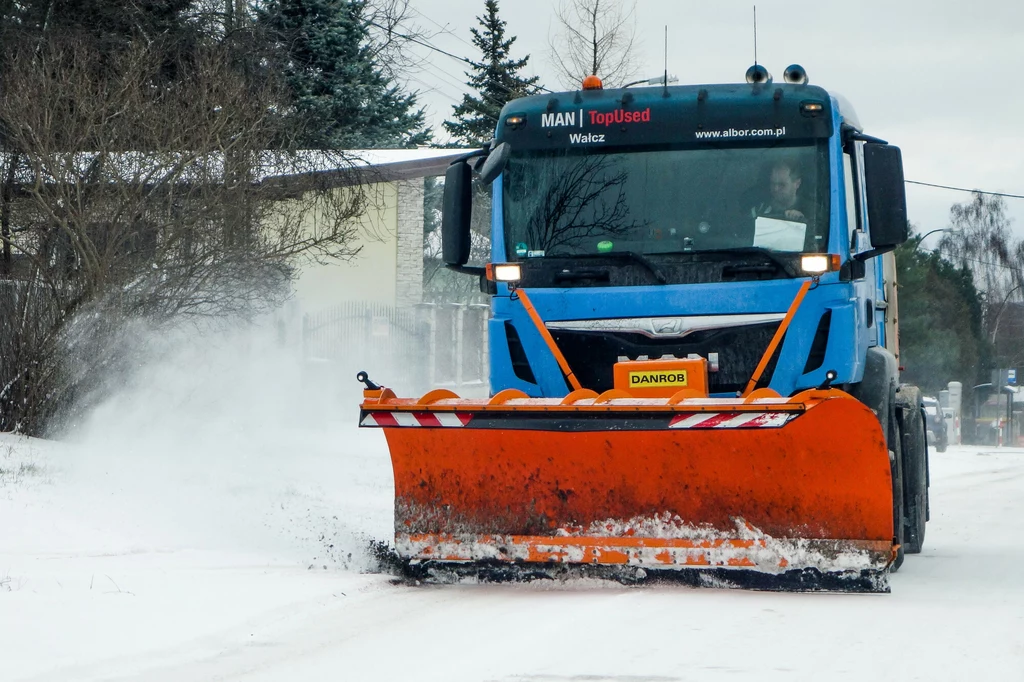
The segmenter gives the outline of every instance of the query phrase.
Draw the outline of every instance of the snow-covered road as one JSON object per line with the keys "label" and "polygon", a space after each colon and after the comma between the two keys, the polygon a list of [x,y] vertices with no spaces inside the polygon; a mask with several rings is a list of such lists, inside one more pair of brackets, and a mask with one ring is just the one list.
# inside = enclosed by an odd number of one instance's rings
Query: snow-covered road
{"label": "snow-covered road", "polygon": [[[631,588],[599,583],[424,587],[391,586],[387,577],[363,573],[366,539],[389,537],[390,467],[379,432],[358,431],[340,422],[333,427],[297,425],[268,439],[247,432],[206,434],[189,447],[170,437],[164,451],[129,440],[100,448],[96,441],[72,444],[1,437],[0,450],[0,680],[393,680],[643,680],[1024,679],[1024,590],[1018,578],[1024,550],[1015,530],[1024,513],[1024,450],[958,447],[932,457],[932,517],[923,554],[908,558],[887,595],[774,594],[675,587]],[[232,458],[215,457],[230,435]]]}

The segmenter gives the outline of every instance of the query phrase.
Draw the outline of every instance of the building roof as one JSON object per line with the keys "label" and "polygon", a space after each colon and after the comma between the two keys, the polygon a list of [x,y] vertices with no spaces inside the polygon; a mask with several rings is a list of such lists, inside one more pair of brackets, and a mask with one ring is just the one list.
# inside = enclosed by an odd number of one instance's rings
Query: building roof
{"label": "building roof", "polygon": [[410,149],[390,149],[346,150],[335,152],[308,151],[300,153],[300,158],[291,163],[287,171],[277,172],[271,170],[262,177],[262,183],[277,184],[286,188],[303,187],[312,182],[321,187],[336,187],[397,181],[443,175],[452,162],[474,151],[469,149],[437,148],[422,147]]}
{"label": "building roof", "polygon": [[[281,152],[268,150],[257,161],[254,174],[258,183],[290,189],[302,189],[313,183],[321,187],[348,186],[443,175],[449,164],[474,150],[426,147],[409,149],[389,149]],[[18,184],[32,184],[39,179],[48,183],[80,183],[85,177],[90,182],[106,183],[113,182],[159,182],[173,176],[172,183],[206,182],[219,181],[224,165],[222,156],[216,153],[162,152],[125,151],[104,154],[81,152],[56,152],[49,154],[38,163],[21,165],[16,174]],[[9,164],[10,152],[0,152],[0,163]]]}
{"label": "building roof", "polygon": [[364,182],[392,181],[412,179],[442,175],[451,163],[473,151],[468,149],[438,148],[423,147],[412,149],[390,149],[350,150],[344,153],[352,158],[354,164],[352,168],[335,169],[325,172],[339,175],[342,184],[356,184],[347,181],[355,169]]}

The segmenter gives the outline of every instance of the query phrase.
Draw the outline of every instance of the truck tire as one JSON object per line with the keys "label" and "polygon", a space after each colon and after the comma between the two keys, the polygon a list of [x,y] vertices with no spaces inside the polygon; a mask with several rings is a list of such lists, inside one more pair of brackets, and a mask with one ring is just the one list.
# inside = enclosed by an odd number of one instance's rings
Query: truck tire
{"label": "truck tire", "polygon": [[920,391],[917,387],[904,384],[900,386],[897,396],[897,407],[901,429],[902,471],[904,498],[904,529],[905,551],[912,554],[921,553],[924,542],[928,503],[926,427]]}
{"label": "truck tire", "polygon": [[889,419],[891,415],[890,402],[898,375],[898,365],[894,356],[882,347],[870,347],[866,353],[864,374],[860,383],[850,385],[847,390],[850,394],[868,407],[877,417],[888,439]]}
{"label": "truck tire", "polygon": [[890,567],[890,572],[896,572],[904,562],[905,556],[904,494],[903,471],[903,461],[899,419],[897,413],[896,386],[894,381],[890,383],[885,410],[887,426],[886,430],[887,446],[889,452],[893,492],[894,541],[898,546],[897,555],[893,563]]}
{"label": "truck tire", "polygon": [[890,352],[880,347],[870,347],[866,355],[864,375],[861,382],[847,387],[847,391],[870,409],[878,418],[886,439],[890,461],[893,501],[893,540],[899,547],[896,558],[890,568],[890,572],[896,572],[904,561],[905,550],[904,495],[902,442],[897,406],[898,363]]}

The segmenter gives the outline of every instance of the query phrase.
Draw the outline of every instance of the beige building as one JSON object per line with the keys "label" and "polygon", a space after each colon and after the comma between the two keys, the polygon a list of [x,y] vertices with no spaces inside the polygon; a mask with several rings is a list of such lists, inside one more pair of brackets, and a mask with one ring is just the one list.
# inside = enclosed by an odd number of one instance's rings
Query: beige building
{"label": "beige building", "polygon": [[[360,175],[369,181],[362,189],[370,194],[371,206],[362,218],[359,231],[360,252],[351,260],[304,267],[295,284],[295,300],[303,313],[315,313],[342,303],[358,301],[406,308],[422,302],[423,275],[424,178],[442,175],[453,160],[466,154],[465,150],[441,149],[410,149],[406,150],[377,150],[353,152],[366,165],[367,173]],[[337,174],[340,182],[351,183],[351,171]]]}
{"label": "beige building", "polygon": [[[336,385],[353,391],[355,371],[366,370],[379,379],[412,392],[436,386],[457,387],[464,392],[486,392],[487,350],[485,342],[489,305],[481,303],[424,303],[424,182],[426,177],[441,176],[452,161],[466,154],[466,150],[436,149],[354,151],[365,163],[366,173],[354,173],[366,181],[360,188],[370,194],[370,206],[362,217],[358,232],[359,252],[353,259],[304,267],[294,284],[294,297],[279,315],[281,341],[300,346],[308,373],[308,385]],[[349,169],[336,174],[338,188],[352,185],[353,170]]]}

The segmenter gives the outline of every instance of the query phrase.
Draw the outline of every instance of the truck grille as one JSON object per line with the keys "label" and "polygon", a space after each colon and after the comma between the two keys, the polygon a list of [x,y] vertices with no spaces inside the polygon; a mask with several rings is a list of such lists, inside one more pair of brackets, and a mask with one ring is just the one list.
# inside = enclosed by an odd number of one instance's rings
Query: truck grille
{"label": "truck grille", "polygon": [[[613,366],[622,355],[633,360],[645,355],[650,359],[657,359],[666,354],[684,358],[690,354],[697,354],[706,358],[711,351],[719,354],[719,371],[709,373],[709,392],[714,393],[732,393],[744,390],[757,365],[779,326],[779,322],[771,322],[698,331],[681,338],[653,338],[636,332],[551,329],[551,334],[582,386],[600,392],[613,388]],[[757,386],[767,386],[773,374],[779,353],[777,348]]]}

